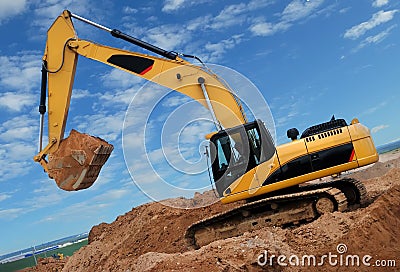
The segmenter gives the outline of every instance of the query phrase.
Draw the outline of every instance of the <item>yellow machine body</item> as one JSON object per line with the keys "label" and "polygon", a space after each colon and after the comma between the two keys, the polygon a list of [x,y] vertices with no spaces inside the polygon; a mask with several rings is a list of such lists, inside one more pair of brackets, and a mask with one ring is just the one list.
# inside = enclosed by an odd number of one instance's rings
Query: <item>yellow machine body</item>
{"label": "yellow machine body", "polygon": [[226,189],[221,200],[223,203],[227,203],[255,197],[290,187],[309,181],[340,173],[346,171],[367,165],[378,161],[379,157],[372,139],[369,129],[354,119],[350,125],[326,131],[281,145],[276,147],[276,155],[272,161],[267,161],[259,165],[236,180]]}

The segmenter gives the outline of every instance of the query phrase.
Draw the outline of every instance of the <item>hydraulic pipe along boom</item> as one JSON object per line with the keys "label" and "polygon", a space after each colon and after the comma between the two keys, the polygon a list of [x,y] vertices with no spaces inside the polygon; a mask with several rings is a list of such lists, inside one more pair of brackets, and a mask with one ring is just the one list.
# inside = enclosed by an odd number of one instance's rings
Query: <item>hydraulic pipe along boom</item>
{"label": "hydraulic pipe along boom", "polygon": [[94,22],[72,13],[70,13],[72,17],[96,27],[100,29],[108,32],[114,37],[119,38],[143,48],[157,54],[172,60],[176,60],[178,53],[170,51],[165,50],[158,47],[150,44],[139,39],[135,38],[116,29],[111,29]]}

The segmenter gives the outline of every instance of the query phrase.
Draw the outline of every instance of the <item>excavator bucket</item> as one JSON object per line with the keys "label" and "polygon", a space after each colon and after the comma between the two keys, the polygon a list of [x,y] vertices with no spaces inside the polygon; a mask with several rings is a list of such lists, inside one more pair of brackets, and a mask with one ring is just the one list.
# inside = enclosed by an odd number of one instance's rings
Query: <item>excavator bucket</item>
{"label": "excavator bucket", "polygon": [[106,162],[110,155],[113,149],[113,146],[100,138],[81,133],[75,130],[71,130],[70,135],[66,138],[62,140],[59,147],[55,152],[50,154],[48,158],[48,175],[55,180],[59,188],[68,191],[75,191],[88,188],[94,183],[98,176],[102,167]]}

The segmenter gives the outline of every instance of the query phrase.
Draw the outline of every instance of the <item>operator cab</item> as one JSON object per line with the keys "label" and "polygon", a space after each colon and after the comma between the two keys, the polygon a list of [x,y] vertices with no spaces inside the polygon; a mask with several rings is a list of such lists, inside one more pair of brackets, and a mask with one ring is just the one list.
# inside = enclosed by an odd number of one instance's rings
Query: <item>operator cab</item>
{"label": "operator cab", "polygon": [[225,190],[236,180],[249,170],[266,161],[272,158],[276,151],[274,143],[270,133],[265,127],[262,121],[258,120],[246,124],[220,131],[212,136],[210,140],[210,151],[212,166],[213,177],[219,197],[222,197]]}

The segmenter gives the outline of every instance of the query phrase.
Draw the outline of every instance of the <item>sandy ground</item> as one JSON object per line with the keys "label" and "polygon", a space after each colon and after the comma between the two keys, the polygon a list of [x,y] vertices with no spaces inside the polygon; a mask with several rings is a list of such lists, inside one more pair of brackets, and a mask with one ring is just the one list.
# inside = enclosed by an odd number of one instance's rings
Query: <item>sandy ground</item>
{"label": "sandy ground", "polygon": [[[210,206],[196,209],[174,209],[158,203],[150,203],[134,208],[130,212],[120,216],[110,224],[103,223],[92,228],[89,237],[89,244],[61,263],[43,260],[39,265],[25,271],[182,271],[400,271],[400,231],[400,150],[380,155],[380,161],[374,165],[349,174],[364,183],[367,188],[370,201],[368,206],[349,212],[327,214],[308,224],[295,228],[268,227],[236,237],[214,242],[197,250],[188,249],[183,237],[186,228],[198,220],[231,208],[241,203],[226,205],[216,203]],[[188,207],[213,200],[213,193],[207,192],[203,194],[196,194],[195,199],[169,199]]]}

